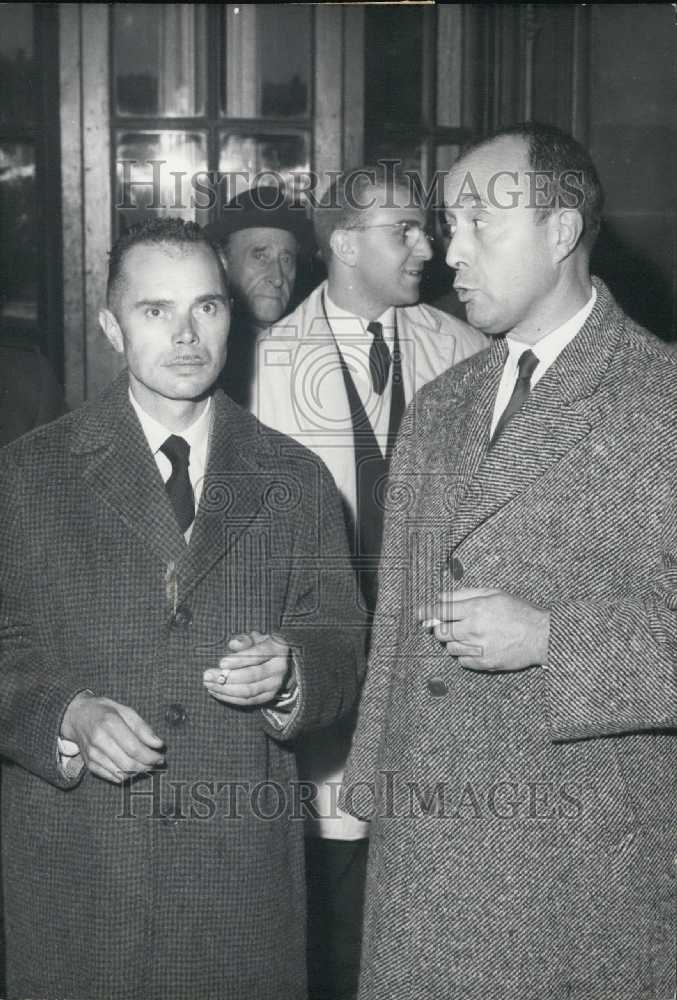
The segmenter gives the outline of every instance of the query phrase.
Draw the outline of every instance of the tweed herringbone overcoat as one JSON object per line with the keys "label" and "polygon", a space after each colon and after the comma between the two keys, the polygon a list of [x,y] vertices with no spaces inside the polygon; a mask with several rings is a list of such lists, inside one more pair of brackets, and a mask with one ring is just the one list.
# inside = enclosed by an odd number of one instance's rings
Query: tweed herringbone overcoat
{"label": "tweed herringbone overcoat", "polygon": [[[338,498],[327,471],[304,448],[266,429],[221,393],[216,393],[205,486],[188,547],[180,533],[152,455],[129,401],[125,372],[101,400],[21,439],[0,454],[0,588],[0,752],[3,758],[3,869],[6,899],[8,987],[10,997],[88,1000],[267,1000],[305,997],[303,835],[290,740],[304,727],[328,723],[350,708],[358,687],[363,638],[354,624],[354,588]],[[82,688],[133,707],[166,742],[166,771],[121,788],[85,773],[79,781],[65,778],[57,762],[57,737],[64,708]],[[242,709],[217,702],[204,690],[201,673],[221,655],[230,634],[253,628],[278,631],[298,650],[299,708],[283,732],[260,709]]]}
{"label": "tweed herringbone overcoat", "polygon": [[[589,320],[535,387],[523,409],[488,451],[489,427],[506,348],[500,340],[424,388],[405,417],[392,470],[376,635],[344,792],[346,807],[376,814],[372,824],[360,998],[366,1000],[669,1000],[675,996],[677,775],[677,359],[674,352],[623,316],[603,284],[596,282],[598,298]],[[519,672],[483,673],[462,669],[416,621],[416,608],[452,586],[500,588],[551,610],[549,663]]]}

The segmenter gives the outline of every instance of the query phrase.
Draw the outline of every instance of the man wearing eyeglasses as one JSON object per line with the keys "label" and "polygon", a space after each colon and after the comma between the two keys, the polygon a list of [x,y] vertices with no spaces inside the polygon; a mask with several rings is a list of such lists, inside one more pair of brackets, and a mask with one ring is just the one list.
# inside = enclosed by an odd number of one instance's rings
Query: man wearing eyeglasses
{"label": "man wearing eyeglasses", "polygon": [[[485,347],[485,337],[465,323],[418,302],[424,266],[432,256],[432,237],[426,226],[426,215],[409,180],[384,164],[340,176],[328,188],[314,214],[315,233],[329,276],[297,309],[259,341],[253,407],[261,422],[303,442],[326,461],[343,498],[356,575],[356,596],[371,619],[377,599],[377,576],[390,456],[404,410],[418,389],[452,366]],[[340,811],[336,803],[354,723],[350,721],[304,739],[298,754],[300,775],[310,782],[314,811],[308,822],[307,855],[309,902],[309,986],[313,1000],[350,998],[356,993],[361,933],[361,917],[368,825]]]}

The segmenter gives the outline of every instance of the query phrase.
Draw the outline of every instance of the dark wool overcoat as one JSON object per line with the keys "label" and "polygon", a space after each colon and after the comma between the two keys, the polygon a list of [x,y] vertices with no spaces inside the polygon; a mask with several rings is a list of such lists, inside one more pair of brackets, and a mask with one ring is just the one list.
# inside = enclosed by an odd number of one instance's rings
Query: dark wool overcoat
{"label": "dark wool overcoat", "polygon": [[[155,462],[127,395],[125,372],[101,400],[23,438],[0,453],[0,588],[0,752],[3,757],[3,867],[6,907],[8,996],[89,1000],[294,1000],[305,997],[303,834],[291,740],[302,728],[327,724],[349,709],[358,692],[362,638],[355,622],[353,585],[338,496],[327,472],[307,450],[262,426],[220,392],[216,392],[205,485],[189,546],[181,535]],[[74,695],[85,688],[134,708],[166,742],[166,770],[121,788],[89,774],[70,780],[60,770],[56,747],[63,712]],[[296,650],[299,697],[297,713],[282,731],[273,716],[216,702],[203,688],[202,672],[222,655],[228,636],[251,628],[280,632]]]}
{"label": "dark wool overcoat", "polygon": [[[534,388],[523,409],[488,451],[490,423],[506,349],[501,339],[422,389],[403,424],[388,494],[389,507],[376,634],[345,789],[345,806],[366,813],[377,799],[371,839],[360,999],[368,1000],[669,1000],[675,996],[677,775],[677,358],[674,351],[631,323],[597,280],[598,300],[588,321]],[[416,607],[455,587],[498,588],[552,610],[549,663],[519,672],[481,673],[461,668],[416,620]]]}

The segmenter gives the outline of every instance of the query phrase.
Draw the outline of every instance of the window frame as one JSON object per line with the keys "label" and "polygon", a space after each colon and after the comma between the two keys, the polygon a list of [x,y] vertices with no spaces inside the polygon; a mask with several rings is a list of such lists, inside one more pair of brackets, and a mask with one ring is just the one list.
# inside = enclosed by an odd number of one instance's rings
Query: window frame
{"label": "window frame", "polygon": [[[378,124],[371,120],[366,120],[366,128],[372,131],[377,139],[386,139],[394,145],[400,140],[415,140],[421,149],[419,172],[424,183],[431,183],[436,169],[438,147],[449,145],[463,146],[480,127],[477,110],[482,102],[479,92],[475,96],[475,108],[471,101],[473,85],[464,78],[461,97],[461,116],[463,123],[456,126],[439,125],[437,121],[437,89],[438,55],[437,48],[439,7],[433,7],[419,8],[422,19],[422,54],[421,103],[419,110],[419,124],[415,126],[386,119]],[[468,5],[459,5],[462,9],[462,30],[463,63],[472,58],[472,47],[476,41]],[[367,33],[365,29],[365,64],[367,56]],[[373,7],[375,13],[379,7]]]}
{"label": "window frame", "polygon": [[[207,172],[218,172],[221,133],[226,132],[236,135],[264,134],[295,135],[302,133],[306,136],[310,171],[314,165],[316,94],[316,47],[314,42],[316,29],[315,5],[309,5],[311,48],[308,69],[309,96],[307,114],[302,118],[258,117],[231,117],[221,111],[226,78],[225,4],[206,4],[206,71],[205,114],[192,116],[122,115],[117,112],[115,91],[116,83],[114,21],[116,5],[111,3],[109,13],[109,74],[111,211],[111,231],[114,237],[118,233],[117,180],[117,137],[120,132],[162,132],[166,131],[206,133]],[[214,221],[218,215],[219,204],[218,200],[205,217],[201,217],[200,221]]]}
{"label": "window frame", "polygon": [[32,3],[33,22],[33,59],[35,70],[35,121],[33,125],[0,130],[0,141],[31,144],[34,151],[35,173],[35,219],[37,250],[36,273],[36,320],[0,318],[0,340],[6,345],[20,347],[38,347],[50,362],[61,381],[63,374],[64,351],[63,334],[63,268],[62,245],[61,172],[59,71],[59,13],[57,3]]}

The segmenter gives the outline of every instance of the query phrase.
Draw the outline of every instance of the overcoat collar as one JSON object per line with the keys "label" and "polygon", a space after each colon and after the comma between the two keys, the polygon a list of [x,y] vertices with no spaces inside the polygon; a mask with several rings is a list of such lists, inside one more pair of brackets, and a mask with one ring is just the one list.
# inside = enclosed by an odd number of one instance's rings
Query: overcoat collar
{"label": "overcoat collar", "polygon": [[562,352],[534,389],[523,409],[513,417],[493,447],[489,448],[489,435],[494,405],[507,349],[504,338],[498,338],[466,373],[461,386],[463,401],[460,422],[452,431],[463,441],[458,469],[453,470],[458,482],[450,539],[451,548],[456,548],[465,537],[517,496],[523,493],[578,445],[601,415],[593,401],[597,389],[615,351],[622,324],[622,315],[604,284],[594,278],[598,301],[584,326]]}
{"label": "overcoat collar", "polygon": [[101,501],[113,509],[143,544],[163,562],[177,583],[177,600],[186,595],[225,553],[260,510],[270,478],[256,457],[261,443],[256,431],[256,422],[218,389],[214,394],[212,423],[205,481],[189,544],[180,531],[156,463],[128,397],[128,376],[124,370],[101,399],[83,408],[71,443],[72,452],[86,456],[82,474],[84,482]]}

